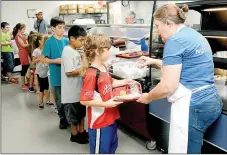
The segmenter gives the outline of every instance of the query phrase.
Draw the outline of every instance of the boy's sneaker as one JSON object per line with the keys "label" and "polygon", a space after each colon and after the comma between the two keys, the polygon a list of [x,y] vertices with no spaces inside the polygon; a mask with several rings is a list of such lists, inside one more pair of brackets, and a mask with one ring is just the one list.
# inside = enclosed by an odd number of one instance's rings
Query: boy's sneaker
{"label": "boy's sneaker", "polygon": [[71,134],[70,140],[71,142],[75,142],[81,144],[88,144],[89,143],[88,139],[84,138],[79,132],[77,135],[73,135]]}
{"label": "boy's sneaker", "polygon": [[49,101],[45,104],[50,105],[55,105]]}
{"label": "boy's sneaker", "polygon": [[59,128],[62,129],[67,129],[68,125],[67,121],[66,121],[62,119],[61,121],[60,119]]}
{"label": "boy's sneaker", "polygon": [[30,87],[29,90],[29,92],[35,92],[34,88],[32,87]]}
{"label": "boy's sneaker", "polygon": [[58,113],[57,107],[56,106],[54,109],[55,113],[59,114]]}
{"label": "boy's sneaker", "polygon": [[44,109],[44,104],[39,104],[39,109]]}
{"label": "boy's sneaker", "polygon": [[85,129],[84,132],[80,133],[82,137],[83,136],[85,139],[89,139],[89,136],[87,131]]}

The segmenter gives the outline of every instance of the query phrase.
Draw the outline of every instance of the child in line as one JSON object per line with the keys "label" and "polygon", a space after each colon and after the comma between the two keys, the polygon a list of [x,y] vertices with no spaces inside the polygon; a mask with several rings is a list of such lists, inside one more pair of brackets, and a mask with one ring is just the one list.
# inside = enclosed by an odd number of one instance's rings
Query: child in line
{"label": "child in line", "polygon": [[61,102],[61,59],[63,48],[69,44],[69,40],[68,39],[63,37],[65,29],[65,22],[59,17],[55,17],[51,19],[50,24],[53,31],[53,35],[47,40],[44,46],[44,48],[42,52],[41,58],[41,62],[49,64],[50,74],[50,80],[51,84],[54,88],[54,95],[60,121],[59,126],[60,129],[65,129],[68,127],[68,123],[66,119],[64,108],[64,107]]}
{"label": "child in line", "polygon": [[13,31],[13,35],[19,51],[19,56],[22,67],[21,74],[21,86],[23,90],[28,90],[28,86],[25,85],[25,76],[29,68],[29,54],[28,49],[29,45],[27,39],[27,38],[24,34],[26,29],[26,25],[21,23],[19,23],[14,27]]}
{"label": "child in line", "polygon": [[132,80],[116,80],[111,77],[106,69],[105,64],[109,56],[110,56],[111,40],[107,37],[103,35],[93,35],[86,38],[83,49],[89,66],[85,73],[84,78],[82,90],[80,94],[80,101],[82,105],[88,106],[87,110],[88,114],[88,128],[90,148],[90,153],[92,154],[96,153],[105,154],[110,154],[115,153],[118,145],[117,129],[117,125],[116,120],[120,118],[119,112],[117,106],[123,102],[114,102],[112,89],[115,87],[126,85],[134,81]]}
{"label": "child in line", "polygon": [[37,75],[40,89],[39,99],[40,103],[39,104],[39,108],[42,109],[44,108],[44,91],[45,93],[46,99],[46,103],[49,104],[50,102],[49,84],[48,79],[48,65],[44,63],[40,62],[40,56],[42,52],[43,48],[43,46],[45,42],[48,38],[48,36],[39,35],[38,37],[37,35],[36,46],[37,47],[34,51],[32,57],[33,55],[33,61],[34,65],[36,62],[36,69],[35,74]]}
{"label": "child in line", "polygon": [[[32,61],[30,64],[30,68],[29,72],[30,70],[29,85],[29,92],[35,92],[35,90],[36,88],[36,91],[39,90],[37,84],[38,86],[37,78],[35,74],[36,66]],[[29,55],[32,59],[32,54],[35,48],[36,48],[36,44],[37,36],[40,35],[38,32],[31,31],[28,36],[29,51]],[[35,89],[34,89],[33,85],[34,87],[35,85]]]}
{"label": "child in line", "polygon": [[10,28],[8,23],[6,22],[2,22],[1,25],[1,33],[0,42],[1,48],[0,46],[1,51],[1,55],[4,61],[5,67],[3,69],[4,72],[5,70],[9,79],[8,82],[11,83],[18,83],[18,80],[14,78],[13,77],[12,73],[14,68],[14,57],[12,45],[11,38],[9,32],[9,28]]}
{"label": "child in line", "polygon": [[64,104],[64,107],[67,120],[71,126],[71,136],[70,141],[72,142],[76,142],[80,144],[87,144],[88,142],[88,133],[85,131],[84,126],[84,119],[86,115],[86,107],[80,104],[80,94],[83,80],[81,74],[82,65],[82,61],[81,56],[78,50],[82,47],[82,42],[83,42],[86,35],[86,32],[82,27],[78,26],[72,26],[68,32],[68,36],[70,43],[68,44],[70,45],[65,47],[62,54],[61,77],[61,92],[62,104]]}

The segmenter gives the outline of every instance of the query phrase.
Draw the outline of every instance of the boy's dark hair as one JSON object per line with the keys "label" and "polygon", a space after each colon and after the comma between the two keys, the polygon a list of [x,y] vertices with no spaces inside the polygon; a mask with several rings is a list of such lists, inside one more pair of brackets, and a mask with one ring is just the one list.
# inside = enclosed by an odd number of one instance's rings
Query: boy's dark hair
{"label": "boy's dark hair", "polygon": [[50,20],[50,24],[52,27],[56,27],[56,26],[61,24],[65,25],[65,22],[61,17],[57,16],[55,17],[54,17]]}
{"label": "boy's dark hair", "polygon": [[8,25],[10,24],[6,22],[2,22],[1,25],[1,29],[3,29]]}
{"label": "boy's dark hair", "polygon": [[70,41],[70,37],[74,37],[76,39],[79,37],[84,36],[88,35],[87,34],[84,28],[81,27],[77,25],[73,25],[75,26],[72,26],[68,32],[68,37]]}

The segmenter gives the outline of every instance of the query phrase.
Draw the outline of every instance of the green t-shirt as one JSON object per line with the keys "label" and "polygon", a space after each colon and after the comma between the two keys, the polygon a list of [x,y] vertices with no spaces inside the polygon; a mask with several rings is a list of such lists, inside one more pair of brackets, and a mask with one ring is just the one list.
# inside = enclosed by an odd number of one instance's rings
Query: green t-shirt
{"label": "green t-shirt", "polygon": [[[1,35],[1,43],[4,43],[12,41],[11,40],[11,38],[9,34],[4,32],[2,32]],[[1,52],[13,52],[13,49],[11,45],[6,45],[8,46],[1,46]]]}

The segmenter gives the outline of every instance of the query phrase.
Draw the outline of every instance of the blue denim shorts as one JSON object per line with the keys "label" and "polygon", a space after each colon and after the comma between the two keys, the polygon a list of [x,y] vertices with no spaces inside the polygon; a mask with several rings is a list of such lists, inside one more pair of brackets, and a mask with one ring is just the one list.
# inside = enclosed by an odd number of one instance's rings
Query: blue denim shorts
{"label": "blue denim shorts", "polygon": [[6,66],[6,71],[12,73],[14,69],[14,56],[13,52],[1,52],[4,62],[3,62]]}

